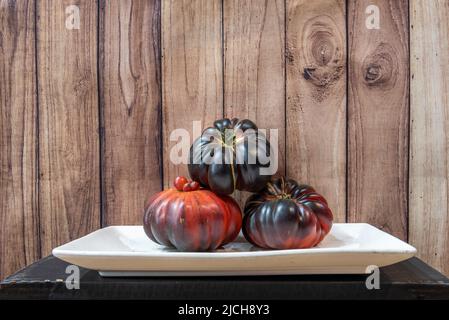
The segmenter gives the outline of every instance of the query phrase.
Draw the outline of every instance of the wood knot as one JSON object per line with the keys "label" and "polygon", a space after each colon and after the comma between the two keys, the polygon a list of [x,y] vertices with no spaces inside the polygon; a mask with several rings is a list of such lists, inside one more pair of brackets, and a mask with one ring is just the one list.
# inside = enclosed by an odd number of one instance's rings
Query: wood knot
{"label": "wood knot", "polygon": [[311,48],[311,52],[313,56],[315,61],[318,65],[323,66],[328,65],[334,55],[335,51],[335,41],[332,39],[333,35],[331,32],[323,30],[320,31],[314,32],[311,36],[312,44]]}
{"label": "wood knot", "polygon": [[397,56],[393,47],[385,43],[381,43],[375,50],[364,59],[362,66],[363,78],[366,85],[373,87],[381,87],[383,88],[393,86],[396,81],[398,71]]}
{"label": "wood knot", "polygon": [[337,81],[340,77],[344,69],[343,65],[338,65],[336,66],[322,67],[308,66],[303,69],[303,76],[305,80],[309,80],[315,85],[319,87],[326,87],[332,84]]}
{"label": "wood knot", "polygon": [[303,75],[304,79],[309,80],[313,78],[313,72],[317,69],[314,67],[305,67],[303,71]]}
{"label": "wood knot", "polygon": [[345,44],[344,39],[332,17],[325,15],[312,18],[306,22],[302,36],[302,43],[303,51],[301,55],[305,58],[301,69],[303,78],[316,87],[314,97],[319,101],[324,100],[329,92],[329,88],[339,80],[344,73],[345,67]]}
{"label": "wood knot", "polygon": [[373,65],[368,66],[365,75],[365,81],[370,82],[374,82],[377,80],[378,80],[381,75],[381,67],[382,66],[373,64]]}

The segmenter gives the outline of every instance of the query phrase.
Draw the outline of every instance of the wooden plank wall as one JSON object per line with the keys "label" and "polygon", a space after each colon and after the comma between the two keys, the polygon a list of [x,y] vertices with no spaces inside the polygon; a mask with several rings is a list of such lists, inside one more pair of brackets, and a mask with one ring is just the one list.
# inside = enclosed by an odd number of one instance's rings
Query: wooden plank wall
{"label": "wooden plank wall", "polygon": [[[186,166],[170,163],[170,154],[179,137],[170,135],[177,127],[193,133],[192,121],[198,121],[203,128],[222,116],[251,118],[263,129],[279,129],[279,171],[314,186],[328,198],[338,221],[369,222],[410,242],[418,248],[419,256],[449,275],[448,154],[447,143],[449,96],[449,44],[446,32],[448,28],[449,0],[316,0],[252,0],[176,0],[76,1],[80,14],[80,29],[66,29],[68,0],[0,0],[0,139],[1,151],[0,192],[0,279],[48,253],[56,246],[103,226],[121,224],[139,224],[145,199],[152,193],[170,185],[175,176],[186,173]],[[366,29],[367,5],[376,5],[380,12],[380,29]],[[237,197],[242,204],[247,195],[238,193]]]}
{"label": "wooden plank wall", "polygon": [[334,211],[337,221],[344,222],[346,215],[346,56],[345,0],[324,1],[290,0],[287,3],[287,111],[287,154],[286,158],[287,175],[314,186],[327,198]]}
{"label": "wooden plank wall", "polygon": [[102,166],[103,214],[103,225],[140,224],[142,205],[149,194],[159,191],[162,185],[161,134],[161,115],[162,111],[161,96],[160,53],[160,2],[143,0],[111,1],[100,0],[99,48],[100,102],[102,107],[100,113]]}
{"label": "wooden plank wall", "polygon": [[[408,100],[409,86],[408,15],[408,2],[404,0],[375,1],[367,0],[348,1],[348,48],[349,52],[348,89],[348,222],[367,221],[402,239],[407,241],[408,129],[409,104]],[[370,5],[377,5],[381,19],[379,29],[366,29],[365,24],[366,18],[365,9]]]}
{"label": "wooden plank wall", "polygon": [[410,8],[411,60],[411,100],[410,161],[409,225],[409,242],[419,250],[417,255],[449,276],[449,189],[449,44],[448,29],[449,1],[439,0],[435,1],[412,0]]}
{"label": "wooden plank wall", "polygon": [[97,5],[95,1],[84,0],[78,3],[81,14],[80,25],[84,26],[76,31],[67,29],[65,8],[73,3],[69,0],[59,1],[46,0],[36,2],[36,32],[37,44],[36,53],[39,118],[38,125],[39,145],[39,214],[42,256],[50,254],[56,243],[64,243],[82,234],[86,234],[100,227],[100,170],[98,122],[97,45]]}
{"label": "wooden plank wall", "polygon": [[188,176],[187,166],[174,163],[170,160],[170,153],[177,140],[171,141],[170,136],[174,129],[181,128],[187,130],[193,140],[202,133],[193,132],[192,121],[199,121],[202,128],[210,126],[215,119],[223,118],[223,85],[222,44],[221,36],[222,32],[221,0],[198,0],[186,1],[168,0],[162,2],[162,69],[163,83],[162,87],[163,101],[163,174],[165,187],[171,186],[176,176],[183,175]]}
{"label": "wooden plank wall", "polygon": [[17,3],[1,0],[0,7],[0,155],[0,279],[5,276],[34,261],[40,257],[40,242],[37,179],[37,136],[37,108],[35,56],[35,40],[34,23],[36,16],[34,1],[24,1]]}

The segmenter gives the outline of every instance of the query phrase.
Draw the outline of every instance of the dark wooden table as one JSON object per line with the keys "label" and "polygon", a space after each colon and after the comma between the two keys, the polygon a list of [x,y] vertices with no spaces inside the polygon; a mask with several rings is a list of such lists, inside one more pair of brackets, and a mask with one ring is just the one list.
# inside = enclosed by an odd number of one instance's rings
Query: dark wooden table
{"label": "dark wooden table", "polygon": [[65,279],[69,276],[65,272],[68,264],[50,255],[20,271],[1,282],[0,299],[142,299],[163,300],[168,299],[197,300],[224,299],[241,300],[253,300],[330,299],[449,299],[449,279],[420,260],[415,258],[380,269],[380,289],[367,290],[365,283],[367,275],[316,275],[282,276],[224,277],[167,277],[129,278],[102,278],[96,271],[80,268],[80,289],[70,290],[66,288]]}

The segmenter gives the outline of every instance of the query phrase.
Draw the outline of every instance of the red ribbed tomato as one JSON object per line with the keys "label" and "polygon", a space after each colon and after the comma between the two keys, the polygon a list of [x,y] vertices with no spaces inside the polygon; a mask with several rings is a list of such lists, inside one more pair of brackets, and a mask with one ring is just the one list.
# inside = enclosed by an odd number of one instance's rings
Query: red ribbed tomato
{"label": "red ribbed tomato", "polygon": [[268,183],[260,193],[254,194],[248,199],[245,205],[242,231],[245,237],[250,243],[263,248],[278,249],[308,248],[317,245],[329,232],[332,226],[333,215],[325,199],[311,187],[306,185],[299,185],[296,181],[280,178]]}
{"label": "red ribbed tomato", "polygon": [[201,189],[198,182],[193,181],[189,182],[185,177],[178,177],[175,181],[175,187],[155,194],[148,200],[144,215],[144,231],[150,239],[162,245],[171,246],[183,251],[203,251],[214,250],[221,246],[234,240],[240,231],[242,222],[242,215],[239,206],[230,196],[218,196],[209,190]]}

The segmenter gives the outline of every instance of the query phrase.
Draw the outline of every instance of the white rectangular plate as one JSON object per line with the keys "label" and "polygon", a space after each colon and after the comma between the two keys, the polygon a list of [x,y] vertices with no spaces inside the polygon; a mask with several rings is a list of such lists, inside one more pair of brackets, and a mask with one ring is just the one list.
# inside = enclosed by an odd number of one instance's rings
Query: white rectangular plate
{"label": "white rectangular plate", "polygon": [[417,250],[408,244],[368,224],[361,223],[333,224],[331,232],[318,247],[307,249],[277,250],[265,250],[254,247],[241,237],[216,252],[181,252],[159,245],[147,238],[141,226],[115,226],[102,229],[54,249],[53,255],[67,262],[98,271],[103,276],[200,276],[255,275],[306,274],[361,274],[370,272],[367,267],[373,265],[380,267],[392,264],[413,257]]}

